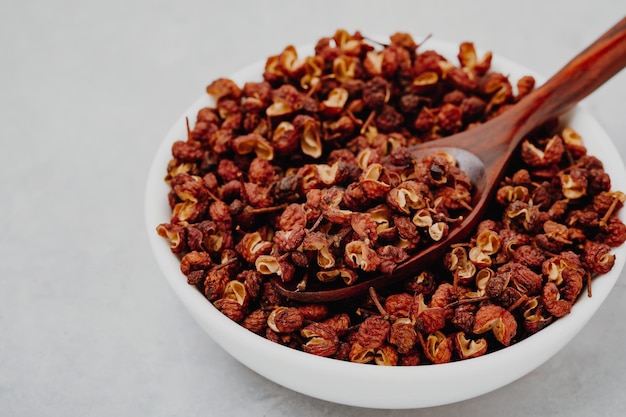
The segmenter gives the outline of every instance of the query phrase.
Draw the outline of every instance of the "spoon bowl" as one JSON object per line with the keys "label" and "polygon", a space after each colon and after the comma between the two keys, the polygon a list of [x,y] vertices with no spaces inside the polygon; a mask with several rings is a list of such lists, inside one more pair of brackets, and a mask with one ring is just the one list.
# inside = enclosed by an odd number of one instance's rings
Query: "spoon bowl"
{"label": "spoon bowl", "polygon": [[410,147],[411,156],[417,161],[423,155],[440,151],[448,152],[456,158],[459,168],[470,177],[473,187],[472,210],[457,224],[450,231],[446,237],[423,248],[398,265],[391,274],[366,277],[349,286],[312,282],[307,282],[304,288],[296,282],[284,282],[279,279],[272,280],[276,289],[283,297],[302,302],[329,302],[357,296],[372,288],[376,289],[388,286],[410,277],[442,257],[451,245],[460,241],[471,233],[483,217],[508,165],[520,142],[535,129],[564,113],[603,84],[626,66],[626,19],[625,17],[573,59],[541,86],[524,97],[517,103],[497,117],[472,129],[441,139]]}

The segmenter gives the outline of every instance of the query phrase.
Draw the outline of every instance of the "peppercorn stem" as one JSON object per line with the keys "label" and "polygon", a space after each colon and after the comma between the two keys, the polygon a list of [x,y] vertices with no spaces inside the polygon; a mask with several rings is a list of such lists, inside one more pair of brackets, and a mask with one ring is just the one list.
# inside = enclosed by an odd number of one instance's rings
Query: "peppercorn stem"
{"label": "peppercorn stem", "polygon": [[485,301],[490,299],[490,297],[486,296],[482,296],[480,297],[476,297],[468,298],[457,300],[448,304],[444,306],[444,309],[446,309],[458,306],[458,305],[471,303]]}
{"label": "peppercorn stem", "polygon": [[323,218],[323,215],[320,215],[315,222],[308,231],[311,232],[312,232],[318,227],[321,222]]}
{"label": "peppercorn stem", "polygon": [[187,117],[185,118],[186,122],[186,126],[187,136],[188,141],[191,141],[191,131],[190,127],[189,118]]}
{"label": "peppercorn stem", "polygon": [[522,295],[522,296],[518,298],[518,300],[511,305],[507,310],[509,311],[513,311],[514,310],[518,307],[524,303],[528,300],[528,296],[525,294]]}
{"label": "peppercorn stem", "polygon": [[376,292],[374,288],[370,286],[369,290],[369,294],[376,307],[380,313],[383,317],[383,318],[387,319],[389,318],[387,312],[382,305],[379,300]]}
{"label": "peppercorn stem", "polygon": [[210,190],[206,189],[206,191],[210,198],[214,200],[215,201],[220,201],[222,200],[213,193]]}
{"label": "peppercorn stem", "polygon": [[272,212],[281,210],[287,207],[287,204],[283,204],[281,205],[268,207],[254,208],[249,208],[244,211],[248,214],[260,214]]}
{"label": "peppercorn stem", "polygon": [[374,118],[376,113],[374,109],[369,115],[366,120],[362,126],[360,130],[360,134],[363,135],[366,131],[368,127],[371,123]]}
{"label": "peppercorn stem", "polygon": [[614,195],[610,206],[605,214],[599,222],[599,225],[602,227],[606,226],[607,222],[617,206],[617,205],[620,200],[618,197],[618,195]]}
{"label": "peppercorn stem", "polygon": [[[462,200],[459,200],[458,203],[467,210],[470,211],[473,209],[471,205],[470,205],[466,202]],[[462,220],[462,215],[461,218]]]}
{"label": "peppercorn stem", "polygon": [[223,268],[233,264],[237,262],[239,260],[236,258],[232,258],[227,261],[218,265],[214,266],[212,269],[215,271]]}

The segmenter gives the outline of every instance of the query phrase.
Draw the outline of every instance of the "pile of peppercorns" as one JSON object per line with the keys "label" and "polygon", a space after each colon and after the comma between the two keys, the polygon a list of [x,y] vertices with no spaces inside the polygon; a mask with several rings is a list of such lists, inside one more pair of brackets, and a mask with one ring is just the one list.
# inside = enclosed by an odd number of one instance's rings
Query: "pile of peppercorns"
{"label": "pile of peppercorns", "polygon": [[610,178],[597,158],[588,155],[581,139],[573,129],[556,130],[554,122],[540,128],[522,143],[519,154],[499,188],[492,208],[470,239],[452,246],[441,262],[400,284],[356,298],[330,303],[304,304],[282,298],[271,285],[271,278],[286,281],[353,284],[366,273],[389,273],[415,250],[442,239],[471,206],[472,184],[451,155],[439,152],[415,161],[407,147],[457,133],[496,117],[534,88],[534,78],[522,76],[514,89],[506,75],[491,70],[491,53],[479,57],[470,42],[460,44],[457,66],[404,33],[394,34],[384,46],[339,29],[332,37],[319,39],[313,56],[300,57],[292,45],[267,60],[262,82],[249,82],[240,87],[227,78],[216,80],[206,88],[216,105],[200,109],[186,139],[174,142],[165,180],[171,187],[169,198],[172,214],[170,222],[157,226],[158,233],[170,241],[172,252],[181,257],[181,271],[221,312],[246,328],[273,341],[317,355],[356,362],[398,366],[446,362],[478,356],[515,343],[568,313],[586,283],[589,294],[592,276],[610,271],[615,260],[610,250],[626,240],[626,227],[616,215],[626,196],[611,190]]}

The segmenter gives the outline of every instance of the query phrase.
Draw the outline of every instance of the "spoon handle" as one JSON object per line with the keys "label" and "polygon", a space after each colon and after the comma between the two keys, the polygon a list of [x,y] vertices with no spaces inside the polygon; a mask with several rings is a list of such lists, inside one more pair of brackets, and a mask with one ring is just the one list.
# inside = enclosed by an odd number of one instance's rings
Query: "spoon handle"
{"label": "spoon handle", "polygon": [[626,16],[574,58],[540,87],[521,100],[527,102],[527,107],[521,104],[513,107],[522,113],[518,115],[522,124],[522,131],[538,126],[551,119],[564,113],[599,87],[626,66]]}

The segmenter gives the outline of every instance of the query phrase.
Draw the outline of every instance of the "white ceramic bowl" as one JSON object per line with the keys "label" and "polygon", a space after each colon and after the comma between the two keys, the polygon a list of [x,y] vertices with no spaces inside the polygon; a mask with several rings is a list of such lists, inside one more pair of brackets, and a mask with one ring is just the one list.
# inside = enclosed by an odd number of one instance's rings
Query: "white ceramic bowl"
{"label": "white ceramic bowl", "polygon": [[[248,331],[219,312],[195,287],[188,285],[179,268],[179,259],[170,251],[168,242],[155,232],[156,225],[170,221],[171,212],[167,200],[169,188],[163,180],[168,162],[171,158],[171,146],[174,141],[186,138],[185,116],[193,122],[200,107],[214,104],[208,95],[204,95],[189,107],[168,132],[157,152],[149,173],[145,198],[145,218],[148,235],[156,260],[169,284],[196,321],[222,348],[243,364],[263,376],[281,385],[304,394],[336,403],[373,408],[395,409],[427,407],[457,402],[484,394],[510,383],[530,372],[557,353],[582,329],[604,301],[621,273],[626,259],[626,245],[616,249],[617,260],[612,271],[594,280],[592,297],[582,296],[568,316],[558,320],[545,329],[514,345],[481,357],[452,363],[411,367],[385,367],[352,363],[319,357],[279,345]],[[603,129],[589,113],[578,105],[562,120],[582,135],[589,152],[600,159],[611,176],[614,189],[626,191],[626,170],[617,150]],[[525,75],[534,75],[538,81],[544,80],[534,72],[500,56],[494,55],[492,68],[509,75],[513,82]],[[259,62],[238,72],[230,77],[240,86],[247,81],[260,81],[265,62]],[[427,49],[433,49],[455,62],[459,45],[429,38]],[[312,52],[312,46],[297,49],[303,54]]]}

